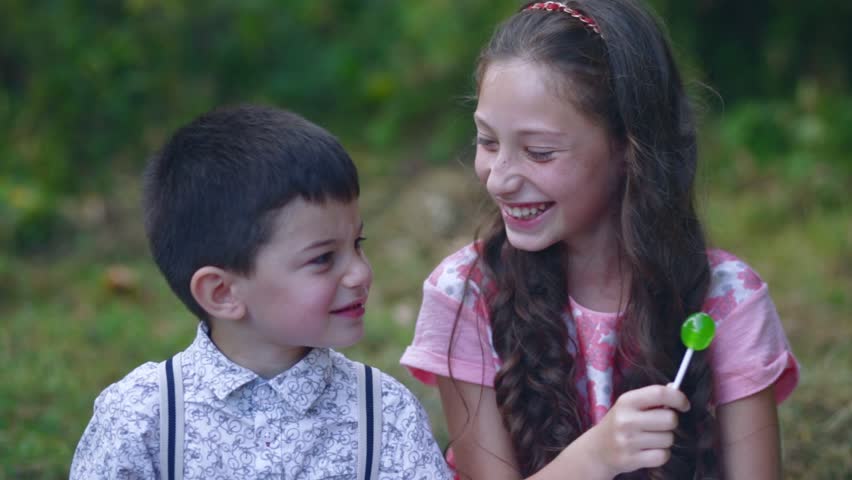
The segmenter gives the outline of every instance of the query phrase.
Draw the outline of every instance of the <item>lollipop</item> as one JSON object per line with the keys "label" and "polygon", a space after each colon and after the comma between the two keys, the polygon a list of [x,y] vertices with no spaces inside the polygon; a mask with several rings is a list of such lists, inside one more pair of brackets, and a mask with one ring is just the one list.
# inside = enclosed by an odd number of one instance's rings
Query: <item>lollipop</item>
{"label": "lollipop", "polygon": [[702,312],[691,314],[684,322],[681,329],[681,337],[682,341],[687,348],[673,384],[674,389],[679,388],[691,359],[694,351],[700,351],[706,349],[712,341],[715,331],[715,323],[712,317],[707,314]]}

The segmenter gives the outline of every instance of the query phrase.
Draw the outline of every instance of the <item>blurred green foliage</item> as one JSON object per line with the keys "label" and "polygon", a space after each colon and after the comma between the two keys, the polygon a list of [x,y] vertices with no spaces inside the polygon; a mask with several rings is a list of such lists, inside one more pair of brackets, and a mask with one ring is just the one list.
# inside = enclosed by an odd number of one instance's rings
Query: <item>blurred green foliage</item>
{"label": "blurred green foliage", "polygon": [[651,0],[669,28],[676,47],[695,61],[702,72],[701,78],[720,92],[729,101],[737,102],[747,99],[771,99],[788,98],[797,88],[801,79],[816,78],[824,88],[849,94],[848,84],[852,70],[848,52],[852,42],[852,30],[846,27],[852,15],[852,4],[844,0],[813,0],[805,3],[788,0],[753,0],[746,2],[730,0],[707,0],[693,1],[671,0]]}
{"label": "blurred green foliage", "polygon": [[[517,0],[400,2],[389,0],[272,1],[80,0],[0,0],[0,245],[22,253],[43,248],[68,229],[59,204],[84,192],[108,192],[115,170],[135,171],[171,128],[216,105],[244,101],[265,101],[289,107],[331,128],[349,144],[383,152],[414,144],[418,156],[394,163],[447,162],[472,133],[463,99],[472,93],[472,68],[478,51],[496,23],[518,7]],[[826,161],[848,173],[849,121],[852,33],[843,20],[852,17],[852,3],[839,0],[814,0],[805,7],[787,0],[704,0],[699,2],[651,1],[667,24],[690,78],[710,84],[725,102],[710,100],[711,114],[722,112],[729,120],[724,138],[733,149],[746,151],[761,165],[777,165],[800,176]],[[376,172],[393,172],[398,166],[388,162],[372,166]],[[804,89],[804,102],[795,98]]]}
{"label": "blurred green foliage", "polygon": [[[118,168],[136,168],[171,128],[220,103],[263,100],[291,108],[371,147],[386,148],[408,135],[420,138],[419,126],[440,123],[455,103],[449,92],[465,92],[472,57],[500,13],[480,2],[437,1],[420,3],[344,1],[311,2],[245,1],[181,2],[165,0],[130,0],[126,1],[3,2],[0,24],[0,132],[0,174],[4,179],[0,192],[7,209],[6,239],[20,245],[40,240],[51,232],[18,234],[17,230],[44,230],[60,196],[92,190],[108,191],[112,172]],[[439,132],[438,137],[450,145],[460,137]],[[476,28],[469,28],[468,20],[476,19]]]}

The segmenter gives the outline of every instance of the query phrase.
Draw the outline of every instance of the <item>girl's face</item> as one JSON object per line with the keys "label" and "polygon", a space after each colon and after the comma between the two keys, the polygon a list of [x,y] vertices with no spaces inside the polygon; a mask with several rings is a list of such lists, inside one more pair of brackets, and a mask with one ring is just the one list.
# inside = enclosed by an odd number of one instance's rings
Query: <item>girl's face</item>
{"label": "girl's face", "polygon": [[607,238],[614,232],[617,207],[614,194],[622,177],[621,154],[612,151],[609,138],[605,129],[581,113],[554,89],[558,84],[551,71],[541,65],[521,60],[495,62],[487,68],[480,85],[478,103],[474,118],[477,129],[476,172],[501,211],[510,244],[522,250],[538,251],[560,242],[566,242],[569,247],[581,248]]}

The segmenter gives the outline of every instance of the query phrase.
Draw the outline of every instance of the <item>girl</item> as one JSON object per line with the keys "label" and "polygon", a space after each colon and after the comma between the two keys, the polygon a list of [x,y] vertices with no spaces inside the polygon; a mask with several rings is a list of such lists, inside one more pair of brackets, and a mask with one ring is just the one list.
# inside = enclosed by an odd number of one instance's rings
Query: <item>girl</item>
{"label": "girl", "polygon": [[[476,172],[500,211],[484,238],[446,258],[424,283],[424,296],[413,342],[401,360],[419,379],[439,386],[458,474],[475,479],[558,478],[778,478],[781,471],[777,406],[797,384],[798,369],[765,284],[746,264],[724,251],[708,249],[693,203],[693,183],[696,170],[696,140],[692,114],[666,38],[652,16],[632,0],[580,0],[529,4],[500,26],[480,57],[477,73]],[[703,309],[717,320],[717,335],[708,352],[696,352],[680,390],[664,385],[673,378],[685,350],[678,333],[687,315]]]}

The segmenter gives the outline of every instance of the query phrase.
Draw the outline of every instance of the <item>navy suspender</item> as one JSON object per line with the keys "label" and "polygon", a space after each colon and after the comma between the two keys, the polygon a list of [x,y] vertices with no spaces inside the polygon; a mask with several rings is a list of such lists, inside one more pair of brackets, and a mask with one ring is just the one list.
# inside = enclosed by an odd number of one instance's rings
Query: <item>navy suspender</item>
{"label": "navy suspender", "polygon": [[159,377],[160,383],[160,460],[161,480],[182,480],[183,476],[184,407],[183,400],[183,387],[181,355],[177,354],[161,364]]}
{"label": "navy suspender", "polygon": [[[381,446],[382,424],[381,391],[381,372],[367,365],[358,364],[358,376],[359,424],[358,478],[366,480],[376,479],[378,475]],[[373,408],[376,401],[380,408]]]}
{"label": "navy suspender", "polygon": [[[178,354],[159,365],[160,401],[160,480],[183,480],[184,413],[182,372],[180,354]],[[357,476],[364,480],[377,480],[381,447],[382,425],[381,390],[381,372],[373,367],[356,362],[358,382],[358,467]]]}

